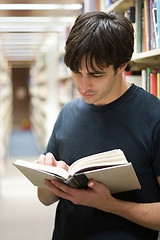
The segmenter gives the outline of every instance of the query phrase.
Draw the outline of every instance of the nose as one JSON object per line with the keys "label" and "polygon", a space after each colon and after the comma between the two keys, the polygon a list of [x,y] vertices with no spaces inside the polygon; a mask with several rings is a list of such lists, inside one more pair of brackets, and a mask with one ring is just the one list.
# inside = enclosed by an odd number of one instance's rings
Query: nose
{"label": "nose", "polygon": [[91,82],[89,78],[90,77],[84,76],[82,76],[80,80],[80,88],[82,93],[84,93],[88,90],[91,89]]}

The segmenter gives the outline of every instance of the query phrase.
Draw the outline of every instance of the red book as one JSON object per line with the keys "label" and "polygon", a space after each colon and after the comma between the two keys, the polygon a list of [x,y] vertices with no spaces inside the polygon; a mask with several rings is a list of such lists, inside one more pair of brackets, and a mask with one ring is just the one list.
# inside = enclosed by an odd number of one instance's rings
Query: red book
{"label": "red book", "polygon": [[150,73],[150,93],[151,93],[157,97],[157,73]]}

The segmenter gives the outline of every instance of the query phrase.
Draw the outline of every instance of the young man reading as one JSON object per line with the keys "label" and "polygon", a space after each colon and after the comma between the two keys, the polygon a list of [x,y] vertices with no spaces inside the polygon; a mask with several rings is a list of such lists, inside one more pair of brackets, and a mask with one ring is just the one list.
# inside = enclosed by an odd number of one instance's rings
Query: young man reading
{"label": "young man reading", "polygon": [[40,156],[38,163],[61,167],[67,169],[69,165],[79,158],[106,151],[118,148],[124,151],[128,161],[132,163],[139,179],[141,186],[141,190],[135,190],[111,195],[109,189],[104,185],[91,179],[88,184],[88,189],[73,189],[66,185],[55,180],[51,181],[45,180],[45,184],[51,189],[49,190],[38,188],[38,197],[43,204],[49,205],[60,199],[58,204],[55,222],[55,227],[52,240],[107,240],[153,240],[157,239],[160,228],[160,102],[157,98],[138,87],[133,84],[131,86],[122,77],[123,70],[129,70],[129,62],[132,56],[134,44],[134,33],[132,25],[125,17],[114,13],[94,12],[89,12],[79,16],[71,30],[66,43],[66,48],[65,63],[71,70],[73,79],[78,90],[82,98],[76,99],[65,105],[59,115],[50,138],[45,154]]}

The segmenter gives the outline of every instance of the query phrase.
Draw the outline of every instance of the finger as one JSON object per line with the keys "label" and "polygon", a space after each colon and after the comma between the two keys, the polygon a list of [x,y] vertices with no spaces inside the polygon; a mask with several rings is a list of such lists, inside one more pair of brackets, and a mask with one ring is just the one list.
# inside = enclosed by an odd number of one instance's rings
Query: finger
{"label": "finger", "polygon": [[56,167],[57,166],[57,162],[52,153],[48,152],[46,155],[45,162],[46,165],[55,166]]}
{"label": "finger", "polygon": [[53,185],[62,191],[66,193],[67,193],[71,194],[72,188],[61,182],[57,180],[53,179],[52,178],[51,182]]}
{"label": "finger", "polygon": [[105,187],[105,185],[94,180],[90,180],[88,183],[88,187],[94,191],[98,193],[105,192],[110,193],[110,191],[106,185]]}
{"label": "finger", "polygon": [[57,161],[57,167],[59,167],[65,169],[67,172],[69,168],[69,166],[63,161]]}
{"label": "finger", "polygon": [[42,153],[39,157],[38,161],[37,162],[37,163],[42,164],[44,165],[45,163],[45,155],[43,154]]}
{"label": "finger", "polygon": [[[51,180],[52,181],[46,180],[45,181],[45,185],[49,187],[51,191],[55,193],[58,197],[70,200],[71,197],[70,194],[69,194],[66,192],[62,190],[62,188],[58,187],[58,184],[54,183],[59,181],[54,180],[56,181],[55,182]],[[66,185],[61,183],[60,183],[59,185]]]}
{"label": "finger", "polygon": [[95,191],[101,189],[99,188],[104,187],[104,185],[94,180],[89,180],[88,185],[88,187]]}

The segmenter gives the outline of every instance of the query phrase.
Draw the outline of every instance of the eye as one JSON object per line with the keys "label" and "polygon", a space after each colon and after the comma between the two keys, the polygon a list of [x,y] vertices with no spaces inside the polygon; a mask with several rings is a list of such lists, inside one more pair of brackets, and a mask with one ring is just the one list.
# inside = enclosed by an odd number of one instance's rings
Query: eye
{"label": "eye", "polygon": [[100,73],[98,74],[93,74],[92,76],[96,78],[99,78],[103,76],[104,75]]}

